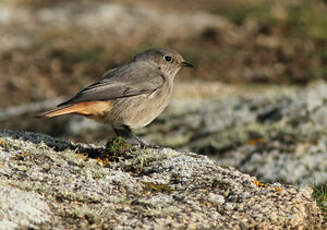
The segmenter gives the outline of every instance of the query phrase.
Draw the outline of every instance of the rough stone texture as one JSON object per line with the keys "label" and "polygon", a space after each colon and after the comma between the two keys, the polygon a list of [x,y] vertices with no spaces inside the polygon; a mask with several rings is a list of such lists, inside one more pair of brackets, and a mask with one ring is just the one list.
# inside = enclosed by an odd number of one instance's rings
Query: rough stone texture
{"label": "rough stone texture", "polygon": [[11,229],[15,229],[21,226],[35,227],[39,224],[44,223],[50,223],[52,214],[47,203],[43,201],[41,196],[37,193],[24,191],[18,189],[11,186],[5,185],[5,183],[1,183],[0,188],[0,229],[7,230]]}
{"label": "rough stone texture", "polygon": [[[97,159],[97,155],[104,154],[107,150],[102,147],[69,143],[47,136],[33,133],[1,130],[0,135],[0,195],[4,192],[10,195],[0,198],[0,221],[14,227],[36,227],[51,229],[95,229],[99,228],[118,229],[244,229],[252,228],[269,229],[296,228],[324,228],[323,218],[311,195],[312,191],[309,187],[284,186],[278,183],[272,184],[264,184],[257,182],[255,178],[229,167],[221,167],[214,161],[205,156],[187,152],[178,152],[168,148],[160,150],[148,149],[142,150],[136,149],[123,155],[116,155],[108,161]],[[17,208],[16,203],[27,205],[23,208]],[[19,218],[12,218],[13,212]]]}

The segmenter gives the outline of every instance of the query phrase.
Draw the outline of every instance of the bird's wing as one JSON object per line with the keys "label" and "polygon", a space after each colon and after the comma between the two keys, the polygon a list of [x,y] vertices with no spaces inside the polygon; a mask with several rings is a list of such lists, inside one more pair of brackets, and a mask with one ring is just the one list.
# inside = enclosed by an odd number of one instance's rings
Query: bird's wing
{"label": "bird's wing", "polygon": [[143,94],[150,94],[163,85],[165,81],[165,78],[161,71],[154,66],[144,63],[135,63],[132,62],[121,67],[108,71],[99,82],[97,82],[89,86],[82,90],[69,100],[65,102],[58,105],[58,107],[63,106],[75,104],[80,102],[97,101],[109,100],[118,98],[129,97],[138,95]]}

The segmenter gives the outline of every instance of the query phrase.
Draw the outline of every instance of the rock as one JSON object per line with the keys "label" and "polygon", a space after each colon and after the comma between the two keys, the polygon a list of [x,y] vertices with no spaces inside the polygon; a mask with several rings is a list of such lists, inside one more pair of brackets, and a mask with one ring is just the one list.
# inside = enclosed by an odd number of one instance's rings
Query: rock
{"label": "rock", "polygon": [[22,226],[27,226],[34,229],[37,225],[45,223],[50,223],[52,214],[48,205],[43,199],[42,196],[34,192],[23,191],[12,186],[1,184],[0,189],[1,218],[0,223],[0,229],[16,229]]}
{"label": "rock", "polygon": [[323,217],[312,196],[312,188],[283,185],[278,183],[270,184],[259,183],[256,179],[233,168],[219,166],[217,162],[206,157],[189,152],[180,152],[167,148],[159,150],[151,149],[136,149],[124,152],[124,145],[120,142],[115,142],[107,148],[91,145],[70,143],[36,133],[1,130],[0,135],[0,194],[9,194],[6,196],[0,195],[0,220],[2,224],[8,224],[8,228],[91,229],[174,229],[178,228],[193,229],[233,229],[256,228],[265,229],[290,228],[325,228]]}

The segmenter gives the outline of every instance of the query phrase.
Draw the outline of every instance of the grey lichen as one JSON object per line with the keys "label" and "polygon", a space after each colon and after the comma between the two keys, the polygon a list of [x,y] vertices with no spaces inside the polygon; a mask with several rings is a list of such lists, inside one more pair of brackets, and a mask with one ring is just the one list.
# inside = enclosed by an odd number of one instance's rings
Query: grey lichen
{"label": "grey lichen", "polygon": [[[1,139],[0,148],[1,168],[0,172],[1,188],[6,190],[20,193],[23,200],[26,193],[41,199],[43,203],[35,203],[35,212],[43,210],[38,222],[33,222],[28,215],[22,214],[19,220],[9,218],[7,209],[0,205],[1,221],[8,226],[23,227],[32,227],[66,229],[109,228],[136,229],[217,228],[229,229],[281,227],[286,226],[290,228],[305,227],[325,228],[323,217],[312,196],[312,191],[309,187],[300,188],[278,184],[265,184],[232,168],[218,166],[216,162],[206,157],[187,152],[178,152],[168,148],[160,150],[150,149],[128,149],[108,154],[108,148],[100,146],[59,142],[59,146],[66,146],[66,149],[56,147],[51,137],[25,132],[4,131],[0,132]],[[106,156],[110,159],[104,164],[100,157]],[[6,201],[8,205],[14,205],[14,201]]]}

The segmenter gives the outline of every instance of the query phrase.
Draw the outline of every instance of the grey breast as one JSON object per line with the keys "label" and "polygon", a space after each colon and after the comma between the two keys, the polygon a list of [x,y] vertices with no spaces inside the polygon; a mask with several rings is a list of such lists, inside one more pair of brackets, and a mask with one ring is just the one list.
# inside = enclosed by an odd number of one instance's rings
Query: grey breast
{"label": "grey breast", "polygon": [[127,125],[132,128],[137,128],[144,127],[157,117],[167,106],[170,100],[171,95],[173,86],[172,80],[164,77],[164,81],[161,87],[159,87],[151,93],[139,95],[131,97],[122,98],[114,102],[115,111],[114,109],[112,116],[116,118],[110,121],[118,125],[121,124]]}

